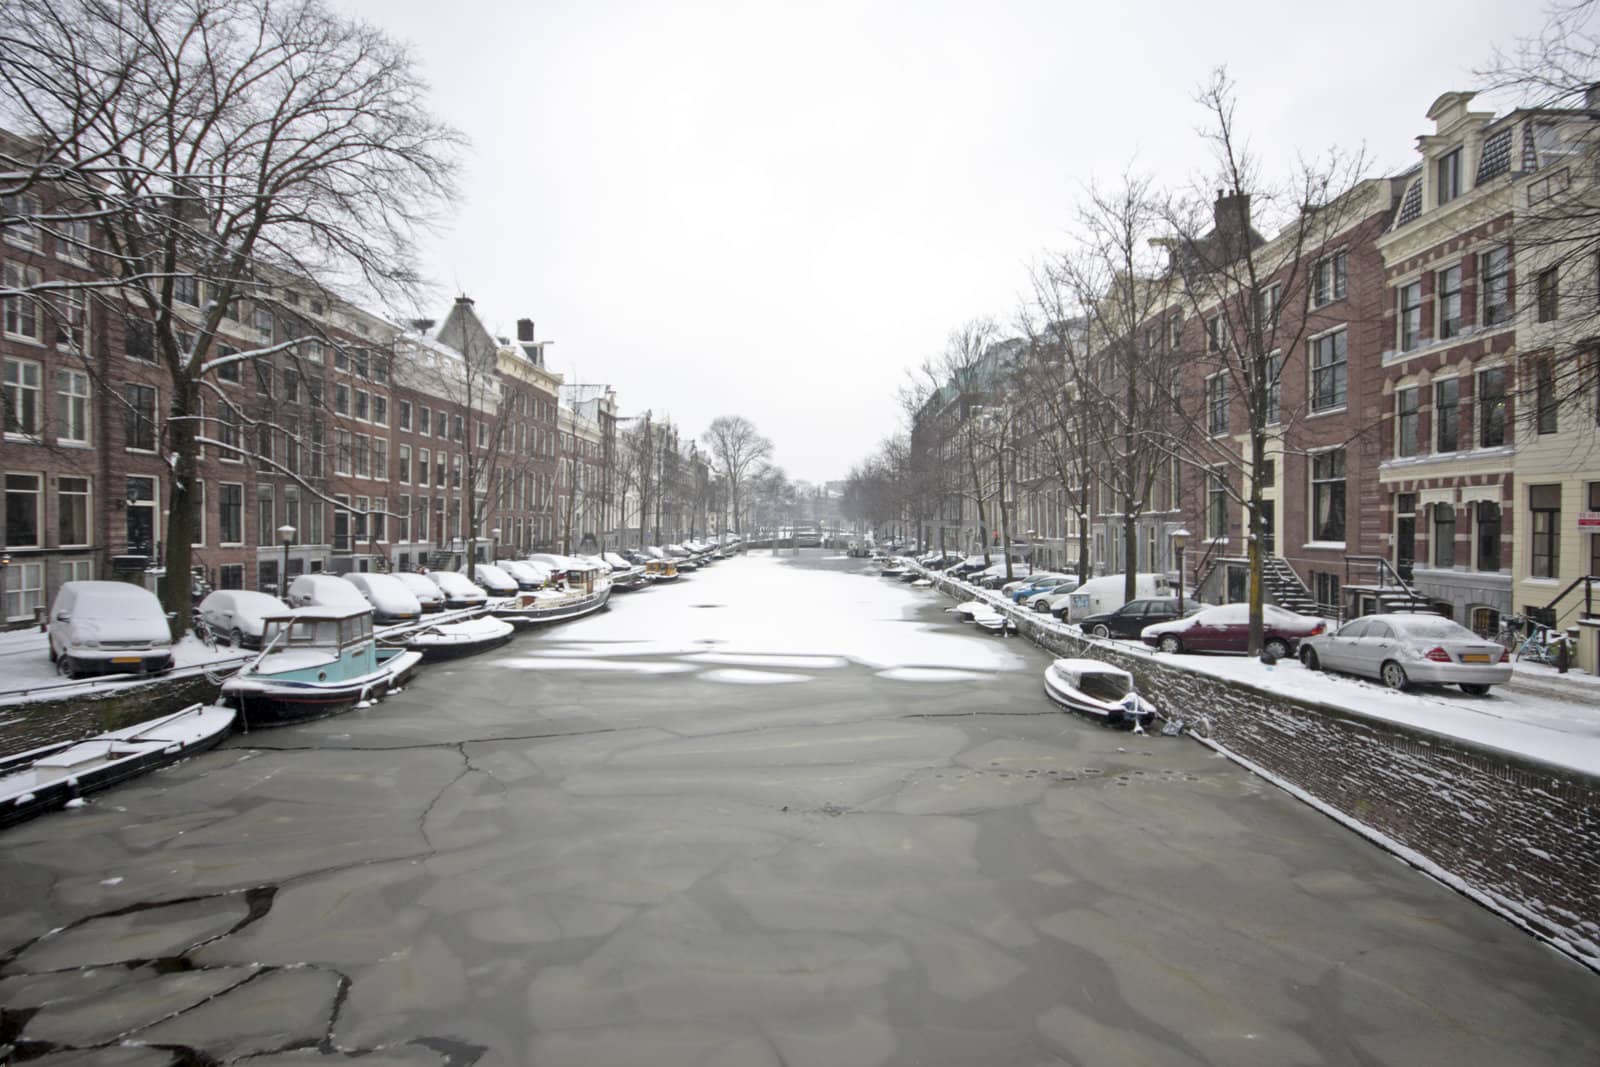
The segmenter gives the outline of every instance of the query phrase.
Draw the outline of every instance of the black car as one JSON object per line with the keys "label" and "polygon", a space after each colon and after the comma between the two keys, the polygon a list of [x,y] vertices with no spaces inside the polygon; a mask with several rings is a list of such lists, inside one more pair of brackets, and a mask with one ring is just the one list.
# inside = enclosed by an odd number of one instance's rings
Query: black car
{"label": "black car", "polygon": [[[1177,600],[1173,598],[1149,598],[1134,600],[1111,612],[1089,616],[1080,622],[1083,633],[1098,637],[1120,637],[1137,639],[1145,626],[1174,620],[1180,617]],[[1185,604],[1182,616],[1193,614],[1203,605]]]}

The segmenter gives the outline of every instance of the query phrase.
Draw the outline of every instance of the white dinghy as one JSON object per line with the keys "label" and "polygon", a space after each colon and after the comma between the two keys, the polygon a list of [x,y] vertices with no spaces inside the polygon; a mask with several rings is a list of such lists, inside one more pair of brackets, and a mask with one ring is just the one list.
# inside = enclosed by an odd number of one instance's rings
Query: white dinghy
{"label": "white dinghy", "polygon": [[1084,713],[1110,724],[1143,727],[1153,720],[1156,708],[1135,692],[1132,674],[1100,660],[1067,658],[1057,658],[1044,672],[1044,689],[1049,698],[1063,707]]}

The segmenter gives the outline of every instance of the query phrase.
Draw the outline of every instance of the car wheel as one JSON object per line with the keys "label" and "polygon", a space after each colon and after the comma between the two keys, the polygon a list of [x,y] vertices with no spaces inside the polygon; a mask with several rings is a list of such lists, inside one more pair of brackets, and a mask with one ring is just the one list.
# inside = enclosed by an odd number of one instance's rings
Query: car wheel
{"label": "car wheel", "polygon": [[1320,660],[1315,650],[1309,647],[1302,647],[1300,654],[1300,659],[1304,667],[1308,670],[1313,671],[1317,671],[1321,670]]}
{"label": "car wheel", "polygon": [[1404,690],[1408,684],[1407,676],[1402,666],[1393,660],[1383,662],[1380,672],[1381,679],[1387,687],[1397,690]]}
{"label": "car wheel", "polygon": [[1290,650],[1286,642],[1281,639],[1274,638],[1266,640],[1263,647],[1265,652],[1275,659],[1286,659],[1290,654]]}
{"label": "car wheel", "polygon": [[1094,637],[1102,639],[1108,639],[1112,636],[1109,629],[1105,624],[1097,624],[1092,628],[1092,633]]}
{"label": "car wheel", "polygon": [[70,657],[64,654],[57,658],[56,664],[58,672],[61,676],[70,679],[76,679],[77,673],[72,664]]}
{"label": "car wheel", "polygon": [[1461,683],[1460,687],[1466,694],[1477,696],[1483,696],[1488,694],[1490,690],[1490,685],[1478,683]]}
{"label": "car wheel", "polygon": [[229,640],[232,646],[237,649],[243,649],[244,638],[240,629],[236,627],[230,631]]}
{"label": "car wheel", "polygon": [[1182,651],[1182,641],[1175,635],[1168,634],[1161,636],[1159,643],[1159,647],[1161,651],[1171,654],[1175,654]]}
{"label": "car wheel", "polygon": [[1039,600],[1034,603],[1033,607],[1036,612],[1041,613],[1048,614],[1050,610],[1048,603],[1042,600]]}

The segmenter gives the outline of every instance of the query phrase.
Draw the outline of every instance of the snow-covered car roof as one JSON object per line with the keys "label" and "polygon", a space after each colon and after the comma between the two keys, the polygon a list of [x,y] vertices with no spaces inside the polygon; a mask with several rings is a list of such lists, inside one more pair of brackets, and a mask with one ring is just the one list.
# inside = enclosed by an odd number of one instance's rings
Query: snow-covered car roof
{"label": "snow-covered car roof", "polygon": [[312,604],[321,606],[346,605],[364,610],[368,608],[367,602],[358,589],[338,575],[320,573],[300,575],[291,582],[288,590],[290,599],[306,599]]}
{"label": "snow-covered car roof", "polygon": [[74,602],[74,613],[91,614],[104,618],[145,618],[152,612],[165,619],[159,599],[147,589],[124,582],[84,580],[64,583],[57,595],[70,589]]}
{"label": "snow-covered car roof", "polygon": [[444,571],[430,571],[428,577],[441,589],[450,594],[461,596],[470,596],[487,597],[487,592],[462,575],[454,572]]}
{"label": "snow-covered car roof", "polygon": [[406,583],[394,575],[379,573],[358,573],[344,576],[375,606],[391,614],[415,613],[420,610],[419,600]]}
{"label": "snow-covered car roof", "polygon": [[421,601],[441,600],[442,596],[439,586],[433,582],[425,575],[414,572],[395,572],[392,576],[403,584]]}
{"label": "snow-covered car roof", "polygon": [[287,609],[287,605],[278,597],[262,592],[243,590],[215,590],[202,599],[199,606],[201,611],[218,610],[224,605],[238,615],[257,621],[269,616],[280,614]]}

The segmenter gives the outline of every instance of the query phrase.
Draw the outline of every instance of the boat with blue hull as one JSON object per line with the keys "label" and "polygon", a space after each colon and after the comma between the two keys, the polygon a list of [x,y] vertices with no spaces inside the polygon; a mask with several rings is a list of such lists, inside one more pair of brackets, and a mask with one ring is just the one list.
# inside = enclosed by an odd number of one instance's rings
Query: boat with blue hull
{"label": "boat with blue hull", "polygon": [[423,656],[417,651],[378,646],[374,638],[370,608],[307,606],[266,618],[262,654],[222,685],[222,702],[238,709],[244,728],[280,725],[336,714],[366,702],[379,700],[408,680]]}

